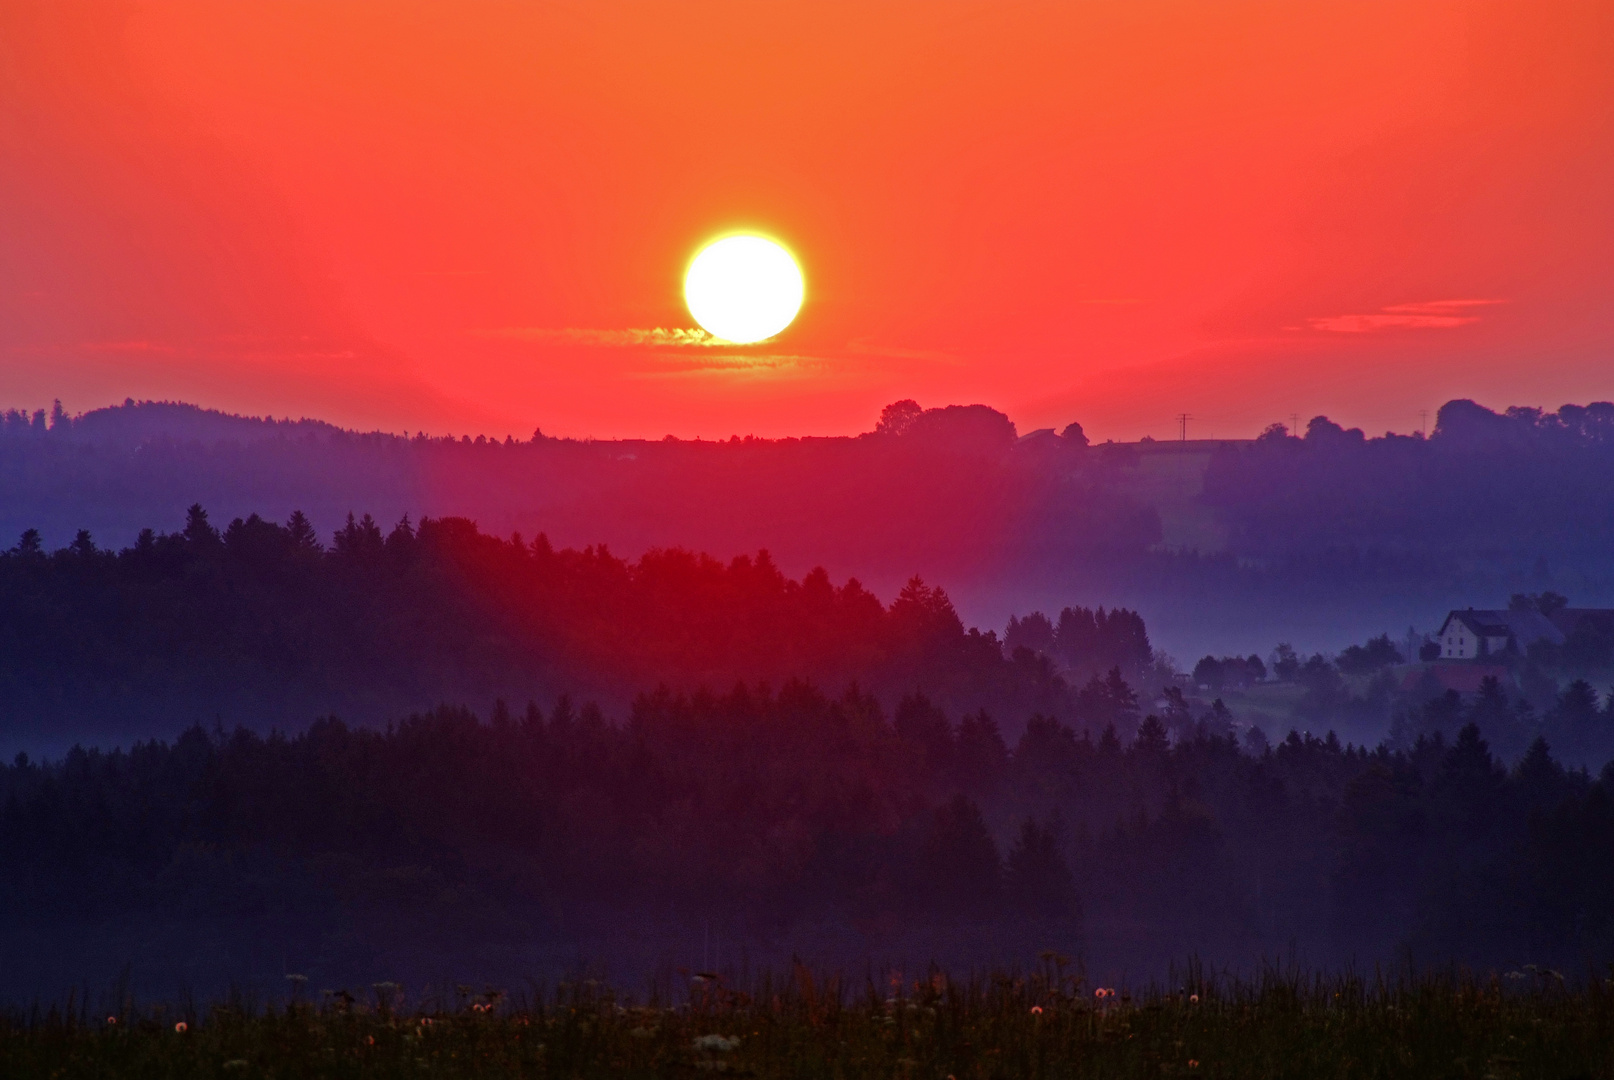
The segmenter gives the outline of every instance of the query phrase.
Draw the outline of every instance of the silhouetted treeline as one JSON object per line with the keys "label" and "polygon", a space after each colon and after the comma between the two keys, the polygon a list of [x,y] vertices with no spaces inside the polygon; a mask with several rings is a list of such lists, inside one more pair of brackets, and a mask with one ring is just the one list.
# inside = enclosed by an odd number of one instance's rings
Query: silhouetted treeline
{"label": "silhouetted treeline", "polygon": [[1068,562],[1102,552],[1139,552],[1159,537],[1158,517],[1106,479],[1122,462],[1112,455],[1088,452],[1080,431],[1022,446],[1008,417],[983,406],[895,409],[879,429],[854,438],[687,440],[504,439],[346,432],[324,423],[240,417],[171,403],[132,402],[76,417],[0,416],[0,529],[40,528],[51,545],[67,543],[80,527],[121,547],[153,521],[154,507],[177,527],[184,507],[199,501],[227,518],[257,512],[280,518],[301,507],[323,532],[339,526],[350,510],[392,521],[399,515],[468,517],[495,534],[546,532],[560,546],[602,542],[634,555],[668,546],[727,552],[768,549],[798,574],[818,564],[892,590],[915,573],[938,580]]}
{"label": "silhouetted treeline", "polygon": [[1555,746],[1561,758],[1595,767],[1614,758],[1614,692],[1601,704],[1596,690],[1585,680],[1575,679],[1560,691],[1549,691],[1540,708],[1528,695],[1509,691],[1496,676],[1485,677],[1476,694],[1464,696],[1453,690],[1440,690],[1430,679],[1410,703],[1398,711],[1390,731],[1391,745],[1409,746],[1418,738],[1439,735],[1449,739],[1466,724],[1474,724],[1504,760],[1515,761],[1531,751],[1538,741]]}
{"label": "silhouetted treeline", "polygon": [[1114,667],[1133,679],[1150,670],[1155,660],[1144,621],[1138,613],[1125,609],[1106,610],[1102,607],[1092,610],[1082,607],[1065,607],[1055,622],[1041,612],[1034,612],[1023,618],[1011,616],[1004,637],[1005,648],[1011,651],[1024,648],[1053,658],[1078,679],[1083,680],[1102,675]]}
{"label": "silhouetted treeline", "polygon": [[889,595],[914,574],[945,582],[963,607],[995,625],[1012,610],[1056,608],[1077,599],[1146,612],[1158,644],[1181,657],[1246,653],[1277,639],[1328,650],[1410,622],[1425,630],[1447,610],[1546,588],[1572,593],[1591,606],[1614,604],[1614,573],[1598,540],[1614,525],[1614,452],[1608,440],[1610,404],[1497,413],[1456,400],[1441,409],[1433,435],[1368,437],[1318,416],[1301,439],[1276,429],[1256,442],[1089,444],[1079,426],[1020,435],[1008,416],[980,406],[933,408],[898,401],[869,433],[849,438],[678,440],[505,439],[348,432],[317,421],[237,417],[176,404],[136,402],[79,416],[11,413],[0,418],[0,536],[39,527],[49,547],[67,543],[80,527],[119,547],[148,525],[179,528],[184,507],[199,501],[224,519],[257,512],[280,519],[301,507],[325,535],[352,510],[391,522],[401,515],[470,518],[497,535],[547,533],[559,547],[600,543],[632,556],[667,546],[726,553],[767,549],[794,577],[819,564]]}
{"label": "silhouetted treeline", "polygon": [[1232,545],[1242,556],[1301,562],[1333,554],[1394,565],[1399,560],[1433,560],[1448,574],[1473,570],[1491,560],[1511,560],[1522,581],[1532,572],[1550,573],[1556,563],[1609,577],[1607,536],[1614,530],[1614,404],[1564,405],[1557,413],[1515,406],[1500,415],[1465,399],[1442,406],[1433,435],[1366,437],[1360,429],[1344,429],[1322,416],[1312,419],[1302,439],[1276,425],[1252,443],[1225,448],[1213,460],[1206,476],[1205,501],[1218,509],[1234,533]]}
{"label": "silhouetted treeline", "polygon": [[501,694],[517,698],[579,690],[619,704],[658,682],[683,687],[799,677],[858,683],[887,698],[919,688],[956,708],[993,706],[1017,724],[1034,710],[1070,718],[1077,700],[1047,662],[1028,654],[1007,660],[995,634],[966,630],[944,592],[914,578],[887,607],[854,579],[837,586],[821,568],[798,580],[785,577],[765,552],[725,562],[680,550],[658,550],[627,561],[600,547],[557,549],[544,538],[493,538],[463,519],[402,520],[385,532],[367,516],[348,522],[325,548],[301,512],[282,525],[251,516],[217,530],[197,505],[179,533],[144,532],[122,551],[101,550],[86,531],[66,548],[47,553],[32,529],[0,557],[0,729],[16,743],[65,747],[75,740],[107,741],[175,732],[192,723],[298,724],[323,711],[373,723],[445,700],[485,704]]}
{"label": "silhouetted treeline", "polygon": [[856,689],[835,698],[794,682],[774,691],[742,686],[725,695],[649,693],[616,725],[592,708],[496,709],[487,721],[446,707],[376,732],[325,720],[295,737],[201,731],[116,752],[76,750],[47,767],[22,760],[0,771],[0,901],[10,977],[51,968],[83,933],[110,959],[133,940],[170,940],[154,929],[180,920],[186,932],[156,964],[176,965],[199,950],[218,961],[391,977],[427,953],[466,968],[543,940],[565,942],[603,927],[655,954],[657,934],[703,926],[758,949],[828,931],[842,950],[880,952],[917,940],[935,957],[984,941],[1029,951],[1050,947],[1142,971],[1193,951],[1229,963],[1282,953],[1329,965],[1410,956],[1420,963],[1546,963],[1579,970],[1614,958],[1614,773],[1565,772],[1541,741],[1510,771],[1497,762],[1474,727],[1376,751],[1296,734],[1248,753],[1206,721],[1169,736],[1164,721],[1147,715],[1130,741],[1107,729],[1094,738],[1040,717],[1008,744],[987,712],[954,717],[913,695],[889,713]]}

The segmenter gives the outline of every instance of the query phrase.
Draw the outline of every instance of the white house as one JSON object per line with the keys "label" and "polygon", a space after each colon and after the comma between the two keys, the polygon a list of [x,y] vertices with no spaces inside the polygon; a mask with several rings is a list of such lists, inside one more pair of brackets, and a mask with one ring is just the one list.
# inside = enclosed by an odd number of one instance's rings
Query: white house
{"label": "white house", "polygon": [[1564,633],[1549,618],[1534,610],[1470,609],[1451,611],[1436,637],[1441,650],[1440,659],[1477,659],[1510,652],[1523,653],[1536,641],[1545,640],[1561,645],[1565,639]]}

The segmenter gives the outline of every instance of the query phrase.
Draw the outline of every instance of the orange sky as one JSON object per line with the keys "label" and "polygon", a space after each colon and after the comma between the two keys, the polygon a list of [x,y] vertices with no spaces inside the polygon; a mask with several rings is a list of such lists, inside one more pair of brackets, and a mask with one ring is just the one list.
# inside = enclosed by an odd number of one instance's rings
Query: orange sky
{"label": "orange sky", "polygon": [[[44,405],[57,395],[74,412],[132,397],[181,399],[247,413],[313,415],[361,427],[610,436],[834,433],[867,430],[886,401],[993,404],[1027,429],[1079,420],[1097,437],[1171,436],[1176,412],[1194,413],[1190,434],[1240,436],[1293,414],[1406,431],[1448,397],[1547,405],[1614,396],[1614,9],[1605,3],[994,1],[359,2],[0,3],[0,405]],[[741,226],[784,238],[803,260],[810,295],[798,323],[773,342],[741,349],[646,344],[643,330],[692,326],[680,300],[681,270],[701,239]]]}

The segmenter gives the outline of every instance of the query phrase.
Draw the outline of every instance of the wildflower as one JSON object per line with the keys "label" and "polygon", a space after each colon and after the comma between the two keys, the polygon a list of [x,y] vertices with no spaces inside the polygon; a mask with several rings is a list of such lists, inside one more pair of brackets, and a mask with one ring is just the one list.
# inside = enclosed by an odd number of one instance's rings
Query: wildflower
{"label": "wildflower", "polygon": [[433,1022],[431,1017],[422,1017],[419,1023],[423,1026],[431,1026],[432,1022]]}
{"label": "wildflower", "polygon": [[1101,999],[1105,997],[1105,990],[1102,988],[1096,988],[1094,994],[1096,998]]}
{"label": "wildflower", "polygon": [[108,1016],[106,1021],[108,1025],[116,1025],[118,1021],[116,1016]]}
{"label": "wildflower", "polygon": [[371,1046],[375,1045],[375,1039],[373,1035],[368,1035],[370,1036],[366,1036],[365,1043],[367,1046]]}
{"label": "wildflower", "polygon": [[1044,1011],[1041,1006],[1032,1006],[1030,1010],[1031,1014],[1036,1015],[1041,1015]]}
{"label": "wildflower", "polygon": [[1199,995],[1196,993],[1190,995],[1189,998],[1190,1003],[1199,1003]]}
{"label": "wildflower", "polygon": [[1197,1069],[1199,1066],[1199,1062],[1195,1059],[1189,1059],[1188,1064],[1189,1069]]}
{"label": "wildflower", "polygon": [[181,1021],[175,1024],[174,1030],[178,1033],[185,1033],[188,1029],[188,1023]]}

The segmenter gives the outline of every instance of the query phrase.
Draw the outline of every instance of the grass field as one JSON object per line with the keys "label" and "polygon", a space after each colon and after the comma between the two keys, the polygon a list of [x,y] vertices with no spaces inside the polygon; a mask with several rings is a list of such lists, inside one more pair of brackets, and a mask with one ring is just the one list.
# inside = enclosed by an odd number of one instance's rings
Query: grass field
{"label": "grass field", "polygon": [[1086,985],[1052,963],[1032,975],[955,982],[935,973],[900,983],[814,978],[803,970],[784,982],[761,981],[745,994],[697,977],[677,1004],[633,1003],[595,982],[565,985],[536,1003],[462,990],[453,1004],[403,1008],[398,988],[382,983],[362,1001],[340,994],[258,1010],[238,1001],[196,1011],[166,1007],[99,1016],[74,1006],[7,1016],[0,1023],[0,1077],[28,1078],[599,1077],[739,1076],[969,1080],[994,1077],[1614,1077],[1614,987],[1595,978],[1574,989],[1552,973],[1516,972],[1484,979],[1462,976],[1393,981],[1311,980],[1274,973],[1245,984],[1186,978],[1182,986],[1134,995]]}

